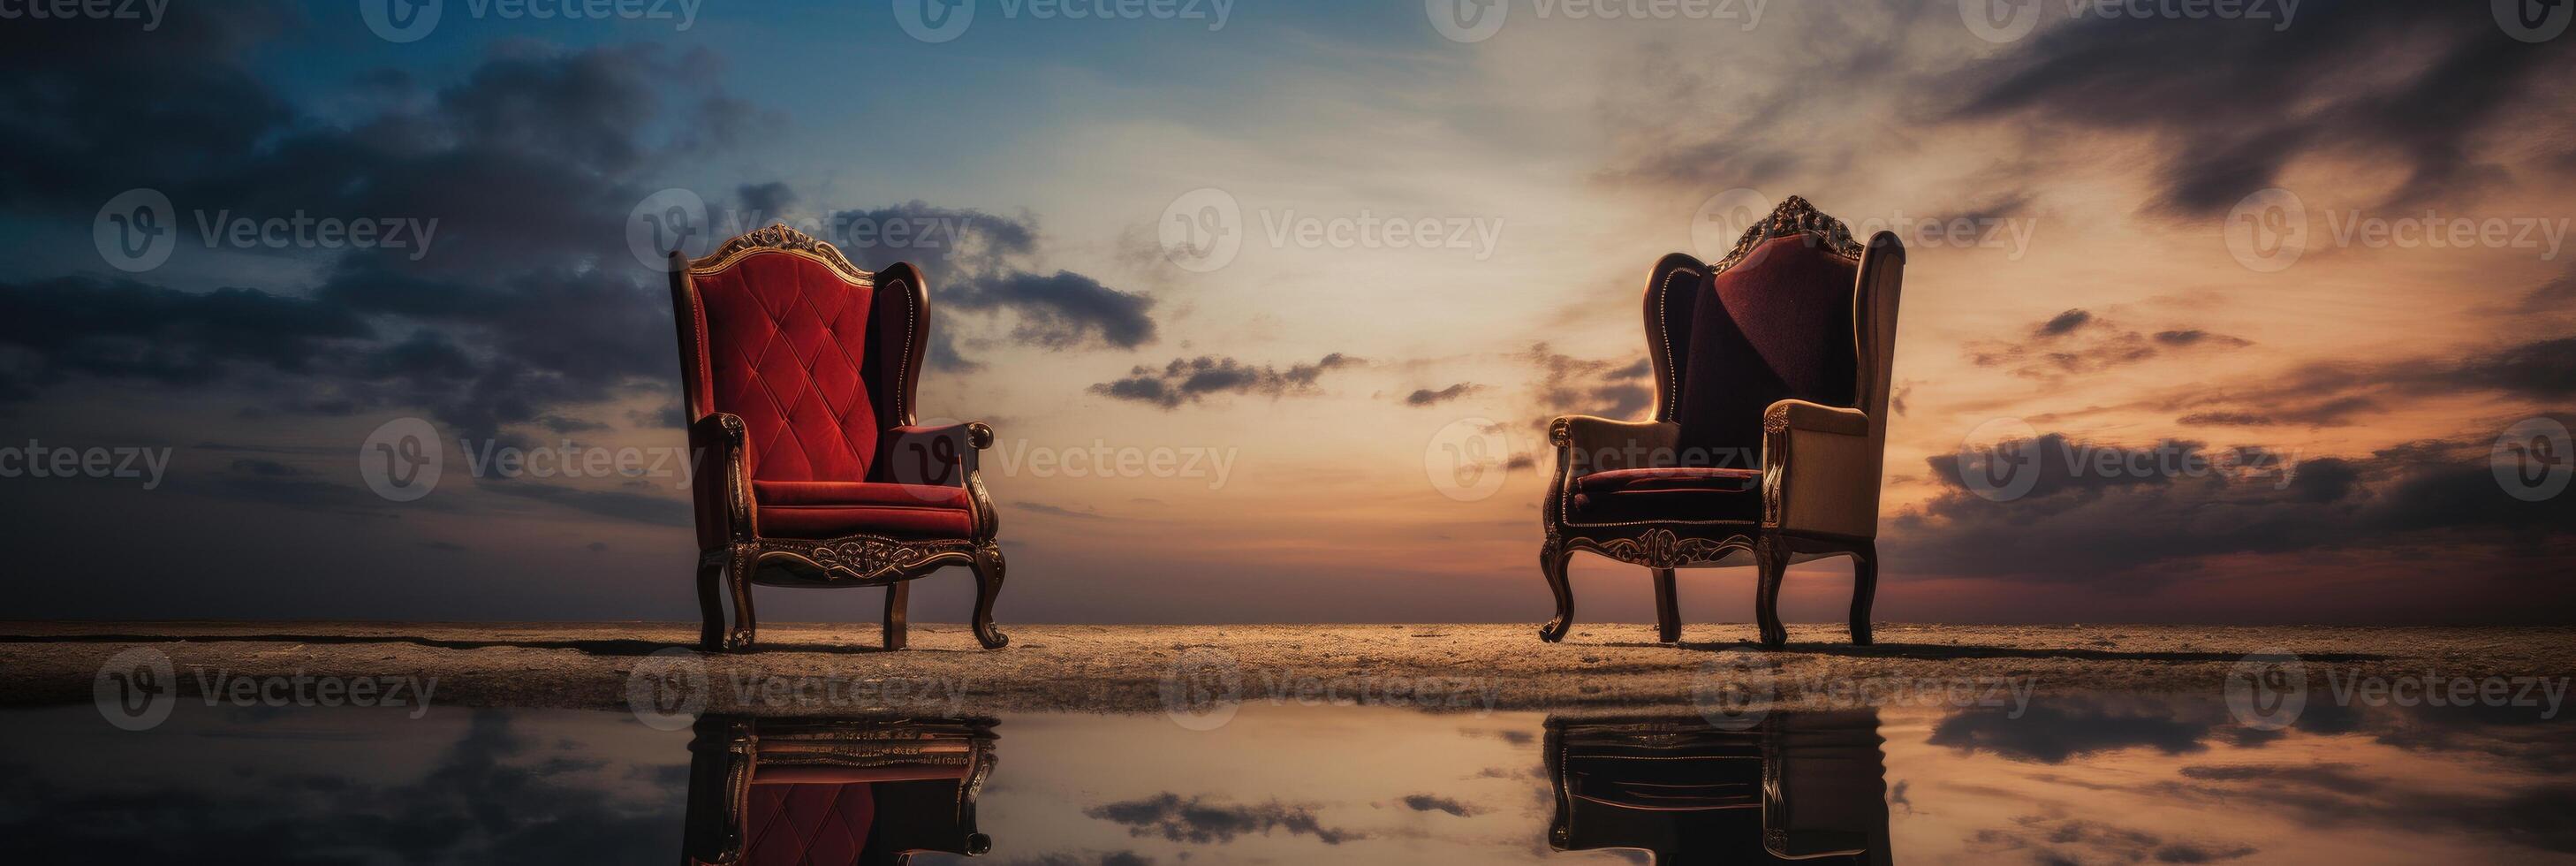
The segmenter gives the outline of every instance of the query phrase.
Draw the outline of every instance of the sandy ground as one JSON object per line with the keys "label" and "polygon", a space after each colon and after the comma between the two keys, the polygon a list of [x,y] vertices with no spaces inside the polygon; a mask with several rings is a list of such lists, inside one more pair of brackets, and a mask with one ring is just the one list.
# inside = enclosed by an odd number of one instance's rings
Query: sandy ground
{"label": "sandy ground", "polygon": [[2294,653],[2313,688],[2327,688],[2330,676],[2561,677],[2576,674],[2576,628],[2422,628],[1882,625],[1876,647],[1851,647],[1838,626],[1792,626],[1789,649],[1765,654],[1744,644],[1750,624],[1693,624],[1679,646],[1658,645],[1645,624],[1580,625],[1563,644],[1542,644],[1531,624],[1168,626],[1006,625],[1013,640],[1003,651],[982,651],[961,625],[915,624],[907,651],[879,651],[874,625],[763,624],[759,651],[734,656],[665,651],[694,641],[695,625],[656,623],[457,624],[288,622],[0,623],[0,706],[89,703],[104,661],[132,647],[153,647],[170,658],[181,695],[194,696],[238,677],[437,678],[431,701],[442,706],[627,709],[636,672],[703,677],[707,709],[789,714],[932,711],[954,714],[1035,711],[1164,712],[1166,684],[1183,683],[1250,701],[1353,701],[1446,709],[1610,709],[1694,704],[1731,685],[1730,699],[1790,708],[1910,698],[1928,687],[2055,694],[2095,691],[2222,694],[2229,676],[2246,655],[2272,649]]}

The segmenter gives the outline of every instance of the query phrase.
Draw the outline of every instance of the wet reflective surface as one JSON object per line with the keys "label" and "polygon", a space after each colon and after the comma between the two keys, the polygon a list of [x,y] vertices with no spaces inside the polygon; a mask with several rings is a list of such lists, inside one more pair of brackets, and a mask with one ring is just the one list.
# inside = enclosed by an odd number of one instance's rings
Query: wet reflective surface
{"label": "wet reflective surface", "polygon": [[2221,703],[2107,695],[1967,711],[1910,707],[1710,719],[1693,712],[1431,714],[1386,708],[1249,704],[1216,730],[1188,731],[1164,716],[1030,715],[983,719],[699,719],[692,728],[656,730],[626,713],[488,710],[248,710],[185,705],[148,732],[118,731],[88,705],[0,713],[0,831],[19,859],[114,857],[135,862],[455,863],[890,862],[943,863],[1738,863],[1790,858],[1819,863],[2538,862],[2576,860],[2576,725],[2531,709],[2308,706],[2286,730],[2241,726]]}

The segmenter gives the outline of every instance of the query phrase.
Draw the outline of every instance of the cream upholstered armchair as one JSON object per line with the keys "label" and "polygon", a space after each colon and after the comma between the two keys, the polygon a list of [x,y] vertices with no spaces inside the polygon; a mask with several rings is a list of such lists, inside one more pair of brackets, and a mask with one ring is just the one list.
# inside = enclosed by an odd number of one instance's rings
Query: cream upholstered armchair
{"label": "cream upholstered armchair", "polygon": [[1653,569],[1660,641],[1680,638],[1675,569],[1723,565],[1730,554],[1748,552],[1759,573],[1756,605],[1762,644],[1776,649],[1787,641],[1776,608],[1784,571],[1793,562],[1844,554],[1855,559],[1850,628],[1854,643],[1870,643],[1870,610],[1878,567],[1875,538],[1904,250],[1894,235],[1883,232],[1858,245],[1845,226],[1793,195],[1746,233],[1727,257],[1712,265],[1678,252],[1662,259],[1649,275],[1644,301],[1646,339],[1658,385],[1653,420],[1633,422],[1583,416],[1557,417],[1548,430],[1558,458],[1544,512],[1546,536],[1539,560],[1558,607],[1541,638],[1560,641],[1572,624],[1573,600],[1565,569],[1573,552],[1584,551]]}

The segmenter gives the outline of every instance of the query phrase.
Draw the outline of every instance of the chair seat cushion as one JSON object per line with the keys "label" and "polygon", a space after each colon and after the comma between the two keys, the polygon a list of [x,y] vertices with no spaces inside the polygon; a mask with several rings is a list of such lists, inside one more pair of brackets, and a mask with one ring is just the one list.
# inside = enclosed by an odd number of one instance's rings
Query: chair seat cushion
{"label": "chair seat cushion", "polygon": [[807,866],[811,864],[860,862],[876,817],[872,784],[755,784],[747,796],[743,862],[749,866]]}
{"label": "chair seat cushion", "polygon": [[751,483],[760,535],[779,538],[826,539],[863,534],[910,538],[968,538],[972,530],[972,504],[965,487],[866,482],[756,480]]}
{"label": "chair seat cushion", "polygon": [[1574,480],[1567,515],[1568,523],[1591,524],[1676,521],[1734,521],[1757,522],[1761,519],[1760,470],[1704,467],[1657,467],[1608,470],[1586,474]]}

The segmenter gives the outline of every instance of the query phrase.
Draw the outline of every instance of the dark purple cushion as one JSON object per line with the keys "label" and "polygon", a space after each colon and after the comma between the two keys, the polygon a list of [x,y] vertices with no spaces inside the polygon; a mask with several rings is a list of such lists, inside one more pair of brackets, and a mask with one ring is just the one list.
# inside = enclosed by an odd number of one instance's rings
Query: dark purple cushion
{"label": "dark purple cushion", "polygon": [[1707,281],[1692,314],[1676,423],[1684,454],[1710,455],[1686,462],[1733,467],[1758,467],[1764,410],[1777,400],[1796,399],[1845,408],[1855,404],[1858,370],[1852,313],[1857,264],[1829,251],[1803,234],[1764,242],[1737,265]]}

